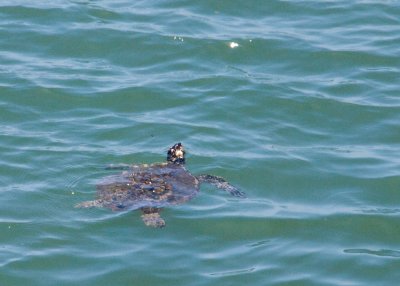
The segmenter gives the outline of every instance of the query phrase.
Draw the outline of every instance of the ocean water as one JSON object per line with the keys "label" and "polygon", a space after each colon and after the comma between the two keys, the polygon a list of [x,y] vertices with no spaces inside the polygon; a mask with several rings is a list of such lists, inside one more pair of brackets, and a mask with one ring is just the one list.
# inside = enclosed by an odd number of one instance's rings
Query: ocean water
{"label": "ocean water", "polygon": [[[14,1],[2,0],[0,7],[0,285],[362,285],[397,285],[400,276],[400,1],[238,1],[90,0]],[[205,184],[197,197],[186,204],[164,209],[162,215],[168,225],[162,229],[148,228],[142,223],[139,212],[113,212],[107,209],[75,209],[74,204],[95,198],[95,185],[105,176],[116,173],[103,168],[109,164],[164,162],[167,147],[181,141],[188,149],[187,167],[193,174],[208,173],[224,177],[247,194],[247,199],[238,199]]]}

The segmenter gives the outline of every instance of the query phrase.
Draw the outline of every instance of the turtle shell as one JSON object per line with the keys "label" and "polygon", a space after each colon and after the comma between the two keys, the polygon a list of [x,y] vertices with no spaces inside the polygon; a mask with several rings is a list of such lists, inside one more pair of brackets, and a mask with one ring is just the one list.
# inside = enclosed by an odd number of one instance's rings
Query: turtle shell
{"label": "turtle shell", "polygon": [[103,206],[115,210],[136,209],[144,207],[160,207],[179,204],[187,201],[194,197],[199,191],[199,181],[181,165],[166,163],[161,164],[143,165],[132,166],[129,171],[126,171],[121,174],[106,177],[103,182],[96,186],[98,191],[97,197]]}

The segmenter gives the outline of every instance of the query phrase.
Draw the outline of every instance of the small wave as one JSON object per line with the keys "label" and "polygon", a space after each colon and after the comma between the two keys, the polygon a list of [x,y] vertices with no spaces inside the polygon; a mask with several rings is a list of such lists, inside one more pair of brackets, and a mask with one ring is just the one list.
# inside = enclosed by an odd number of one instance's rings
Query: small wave
{"label": "small wave", "polygon": [[351,254],[365,254],[369,255],[387,257],[400,258],[400,251],[384,249],[379,250],[361,249],[346,249],[345,248],[344,253]]}

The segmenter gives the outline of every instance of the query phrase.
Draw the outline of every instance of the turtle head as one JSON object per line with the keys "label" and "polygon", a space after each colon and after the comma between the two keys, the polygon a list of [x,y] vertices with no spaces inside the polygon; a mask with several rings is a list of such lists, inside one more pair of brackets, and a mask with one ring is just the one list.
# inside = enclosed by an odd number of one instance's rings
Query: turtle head
{"label": "turtle head", "polygon": [[169,148],[167,155],[167,161],[171,163],[178,164],[184,164],[185,162],[185,153],[183,145],[180,143],[178,143]]}

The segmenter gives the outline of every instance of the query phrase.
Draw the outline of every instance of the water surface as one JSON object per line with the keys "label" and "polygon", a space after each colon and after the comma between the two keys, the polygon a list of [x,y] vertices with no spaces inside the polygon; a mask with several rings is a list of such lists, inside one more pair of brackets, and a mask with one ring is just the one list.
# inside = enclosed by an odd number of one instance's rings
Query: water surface
{"label": "water surface", "polygon": [[[0,213],[0,280],[3,285],[352,285],[396,285],[400,278],[400,170],[400,80],[400,6],[397,1],[112,1],[6,1],[0,3]],[[224,177],[247,193],[248,198],[242,201],[204,184],[198,197],[184,205],[166,209],[162,212],[167,228],[159,230],[144,227],[138,212],[119,213],[101,209],[82,210],[72,207],[78,202],[95,198],[95,184],[111,172],[103,169],[107,164],[163,162],[168,146],[180,141],[187,145],[187,168],[195,174],[208,173]]]}

